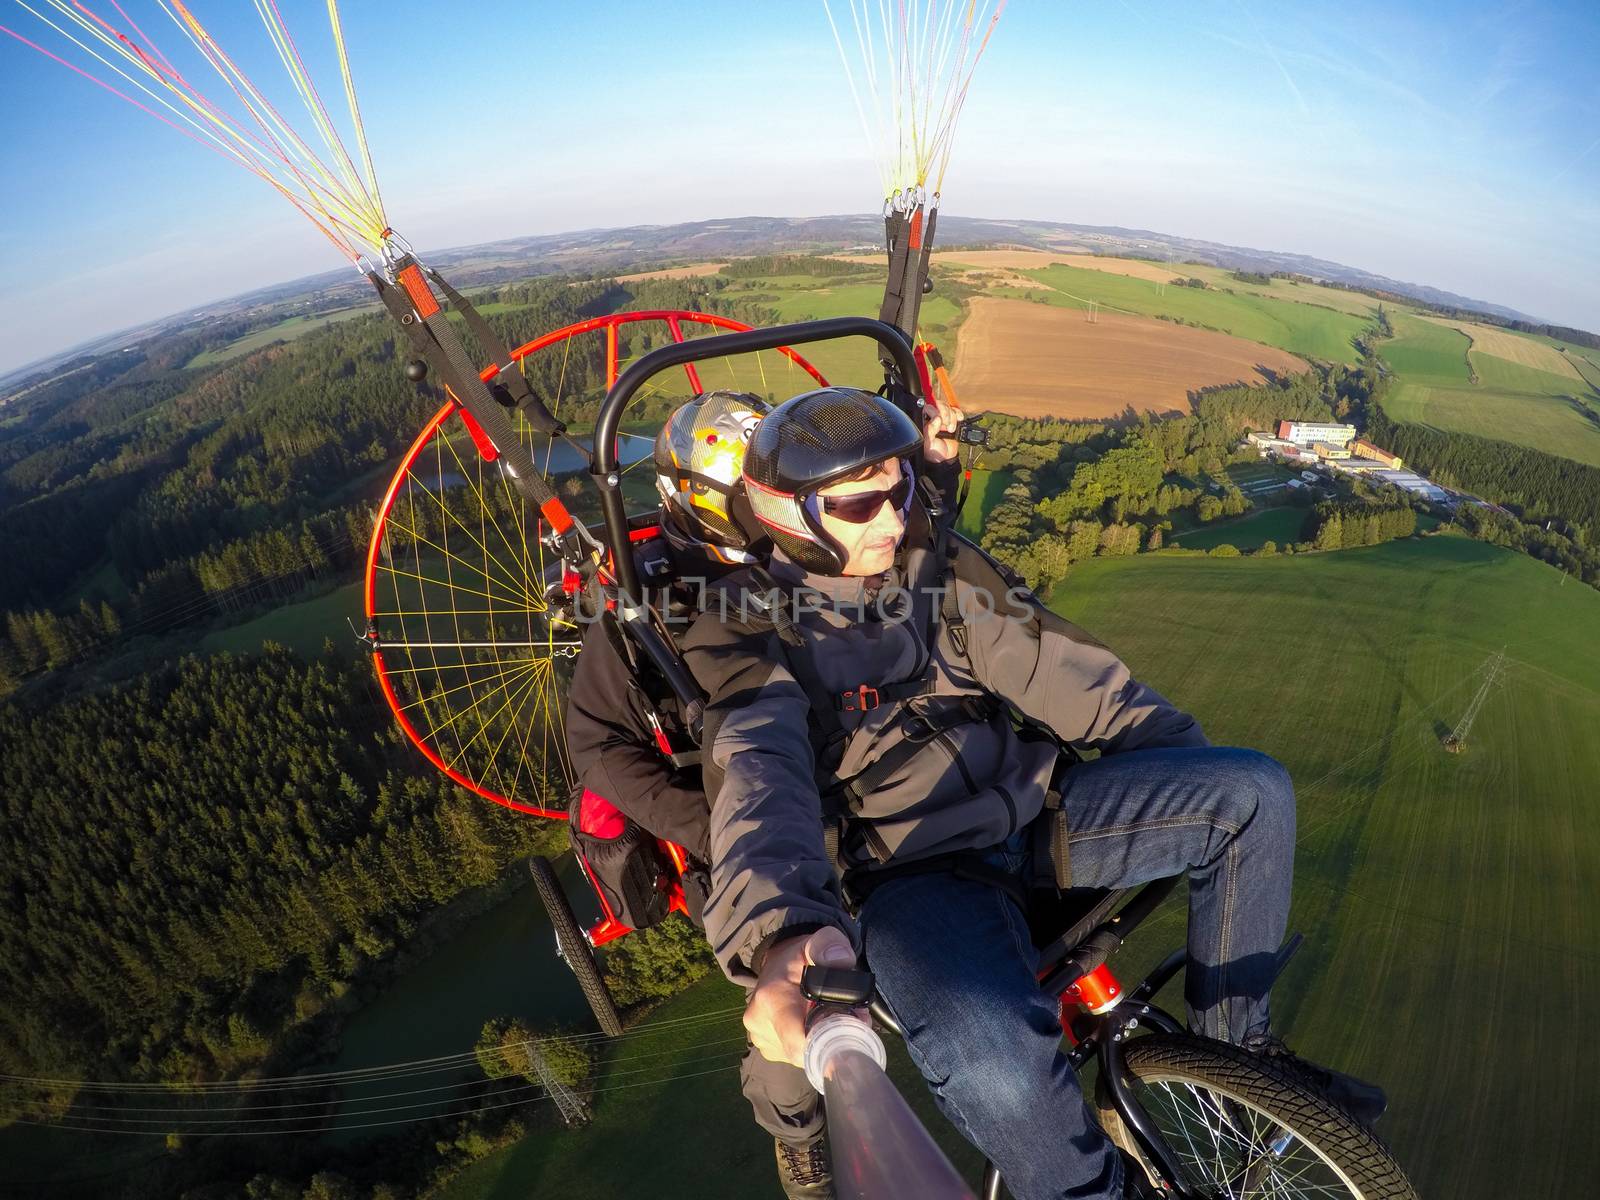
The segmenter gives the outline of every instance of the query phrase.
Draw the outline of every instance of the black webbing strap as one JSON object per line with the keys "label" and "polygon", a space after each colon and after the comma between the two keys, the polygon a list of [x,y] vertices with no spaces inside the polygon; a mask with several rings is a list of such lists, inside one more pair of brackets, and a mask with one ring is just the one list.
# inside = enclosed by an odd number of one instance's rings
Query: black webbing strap
{"label": "black webbing strap", "polygon": [[948,632],[953,647],[967,662],[970,670],[969,635],[956,590],[956,580],[953,564],[959,551],[954,541],[946,537],[944,549],[947,567],[944,578],[945,587],[940,600],[941,620]]}
{"label": "black webbing strap", "polygon": [[434,270],[424,267],[423,271],[429,280],[445,297],[451,307],[464,318],[469,329],[481,348],[493,360],[501,376],[509,375],[504,386],[515,402],[520,402],[531,393],[531,389],[515,365],[507,348],[482,315],[462,294],[458,292]]}
{"label": "black webbing strap", "polygon": [[938,520],[919,496],[911,506],[903,543],[907,548],[904,557],[905,582],[911,597],[911,624],[919,639],[918,657],[910,678],[922,679],[932,674],[932,659],[940,615],[933,603],[933,594],[945,573],[946,525]]}
{"label": "black webbing strap", "polygon": [[898,326],[903,304],[902,288],[904,280],[906,258],[909,252],[908,243],[909,223],[905,214],[896,209],[891,209],[885,216],[885,233],[888,256],[888,276],[879,317],[884,323]]}
{"label": "black webbing strap", "polygon": [[367,274],[384,303],[406,331],[420,354],[433,366],[453,395],[486,435],[513,484],[540,508],[567,556],[576,561],[599,551],[581,524],[575,521],[548,482],[540,475],[528,449],[516,438],[505,409],[495,399],[478,373],[425,280],[419,262],[405,254],[392,265],[398,286],[389,284],[374,272]]}
{"label": "black webbing strap", "polygon": [[506,407],[517,407],[539,432],[551,437],[563,435],[568,427],[552,414],[530,386],[505,345],[476,307],[431,268],[423,268],[425,274],[446,298],[452,308],[462,316],[479,345],[500,371],[491,389],[504,389]]}
{"label": "black webbing strap", "polygon": [[937,221],[937,208],[931,206],[926,209],[926,218],[923,225],[916,279],[917,283],[916,294],[916,311],[920,313],[920,303],[924,293],[923,289],[930,276],[931,254]]}
{"label": "black webbing strap", "polygon": [[832,709],[841,712],[867,712],[882,706],[885,702],[894,703],[933,694],[939,684],[932,672],[925,672],[923,677],[875,686],[864,683],[842,693],[832,694]]}
{"label": "black webbing strap", "polygon": [[974,850],[956,852],[920,860],[883,867],[852,871],[845,881],[847,902],[857,910],[877,887],[891,880],[920,874],[947,873],[959,879],[980,883],[1003,891],[1013,899],[1025,913],[1029,907],[1027,888],[1019,876],[984,861],[985,851]]}

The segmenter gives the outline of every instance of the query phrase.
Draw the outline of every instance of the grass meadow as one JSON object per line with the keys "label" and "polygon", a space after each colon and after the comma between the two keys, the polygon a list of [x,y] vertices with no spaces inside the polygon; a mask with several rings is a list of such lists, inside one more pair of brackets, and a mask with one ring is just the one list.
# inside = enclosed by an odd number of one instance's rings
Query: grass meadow
{"label": "grass meadow", "polygon": [[277,342],[289,342],[332,324],[378,311],[379,305],[371,304],[332,311],[314,316],[296,316],[242,336],[222,346],[202,352],[185,364],[186,368],[201,368],[215,365],[240,357]]}
{"label": "grass meadow", "polygon": [[1279,547],[1300,541],[1307,510],[1292,505],[1260,509],[1233,520],[1213,523],[1188,531],[1172,535],[1171,544],[1187,549],[1209,550],[1218,545],[1229,544],[1242,551],[1259,549],[1266,541],[1272,541]]}
{"label": "grass meadow", "polygon": [[1002,499],[1006,490],[1016,480],[1012,471],[1003,468],[995,469],[973,468],[968,496],[957,525],[958,532],[976,541],[981,537],[985,517]]}
{"label": "grass meadow", "polygon": [[[1398,379],[1384,407],[1394,419],[1501,440],[1594,465],[1600,465],[1600,364],[1600,353],[1569,347],[1568,355],[1582,379],[1556,374],[1472,348],[1466,333],[1414,316],[1400,313],[1393,318],[1396,337],[1381,344],[1380,353]],[[1551,339],[1539,339],[1550,345],[1560,345]]]}
{"label": "grass meadow", "polygon": [[[1586,1014],[1600,981],[1599,838],[1591,782],[1600,771],[1599,595],[1529,558],[1460,538],[1434,537],[1330,554],[1221,560],[1153,556],[1092,562],[1076,569],[1054,595],[1054,605],[1116,648],[1142,678],[1200,716],[1213,741],[1258,746],[1290,766],[1301,797],[1294,925],[1308,940],[1277,992],[1278,1019],[1293,1043],[1311,1056],[1382,1081],[1394,1102],[1383,1128],[1423,1194],[1466,1200],[1583,1192],[1587,1168],[1573,1133],[1600,1104],[1600,1073],[1587,1068]],[[1505,646],[1506,681],[1488,697],[1462,755],[1445,754],[1438,739],[1459,719],[1477,688],[1481,663]]]}

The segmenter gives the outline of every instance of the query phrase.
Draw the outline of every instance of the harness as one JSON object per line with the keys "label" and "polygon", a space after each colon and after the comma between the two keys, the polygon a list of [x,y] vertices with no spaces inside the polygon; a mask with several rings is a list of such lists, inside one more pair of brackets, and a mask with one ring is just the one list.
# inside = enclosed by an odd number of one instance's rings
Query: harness
{"label": "harness", "polygon": [[[794,651],[805,645],[805,637],[792,616],[794,594],[759,566],[749,570],[754,589],[741,596],[746,628],[775,633],[783,665],[806,693],[827,853],[842,874],[841,844],[847,823],[870,795],[903,770],[939,738],[964,724],[986,724],[1008,709],[1004,702],[989,694],[942,697],[943,703],[916,706],[915,701],[937,694],[939,672],[932,655],[942,625],[952,646],[968,663],[968,634],[953,582],[952,564],[956,551],[936,504],[915,504],[907,532],[906,581],[912,597],[911,621],[920,633],[917,660],[907,678],[887,681],[865,681],[842,692],[829,691]],[[888,723],[897,725],[902,740],[857,773],[842,776],[839,769],[854,729],[846,726],[844,714],[863,714],[887,707],[897,710]],[[947,860],[972,856],[946,856],[893,869],[945,869]],[[872,831],[863,826],[863,836],[871,847]],[[875,856],[887,858],[887,850],[873,847]],[[938,606],[931,602],[936,591],[941,596]]]}
{"label": "harness", "polygon": [[[701,762],[701,753],[690,736],[679,699],[670,685],[645,657],[620,625],[615,611],[607,608],[598,615],[610,642],[627,667],[628,690],[640,701],[638,705],[651,728],[656,747],[665,759],[678,769],[697,768]],[[660,533],[633,544],[631,552],[643,587],[660,589],[669,606],[676,602],[671,590],[678,577],[670,544]],[[690,748],[675,749],[674,742]]]}

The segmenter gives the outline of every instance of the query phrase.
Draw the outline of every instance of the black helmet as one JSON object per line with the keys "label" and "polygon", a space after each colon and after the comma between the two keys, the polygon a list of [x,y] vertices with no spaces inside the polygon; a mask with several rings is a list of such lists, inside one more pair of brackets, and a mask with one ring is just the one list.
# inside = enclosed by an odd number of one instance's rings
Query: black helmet
{"label": "black helmet", "polygon": [[814,504],[807,502],[820,489],[882,461],[916,455],[923,440],[912,420],[888,400],[858,388],[829,387],[797,395],[774,409],[759,424],[744,458],[744,477],[750,508],[773,542],[801,567],[818,574],[837,575],[843,573],[847,553],[823,529]]}
{"label": "black helmet", "polygon": [[745,501],[741,474],[747,446],[760,419],[769,411],[769,404],[754,394],[729,391],[714,391],[698,396],[677,408],[669,417],[655,440],[654,457],[665,530],[690,541],[731,551],[735,560],[741,562],[756,532]]}

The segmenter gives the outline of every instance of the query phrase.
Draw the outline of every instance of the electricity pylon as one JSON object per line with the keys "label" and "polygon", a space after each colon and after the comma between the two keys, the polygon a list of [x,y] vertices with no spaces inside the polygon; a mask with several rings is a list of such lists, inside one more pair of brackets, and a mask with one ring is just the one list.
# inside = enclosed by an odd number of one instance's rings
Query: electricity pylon
{"label": "electricity pylon", "polygon": [[1466,739],[1476,718],[1489,694],[1501,680],[1504,667],[1504,648],[1489,658],[1480,670],[1484,678],[1463,716],[1452,731],[1443,740],[1444,749],[1452,753],[1461,753],[1465,748]]}
{"label": "electricity pylon", "polygon": [[527,1053],[530,1064],[546,1094],[554,1100],[563,1121],[568,1127],[585,1124],[589,1119],[589,1114],[580,1096],[570,1087],[558,1078],[550,1067],[537,1040],[533,1040],[527,1047]]}

